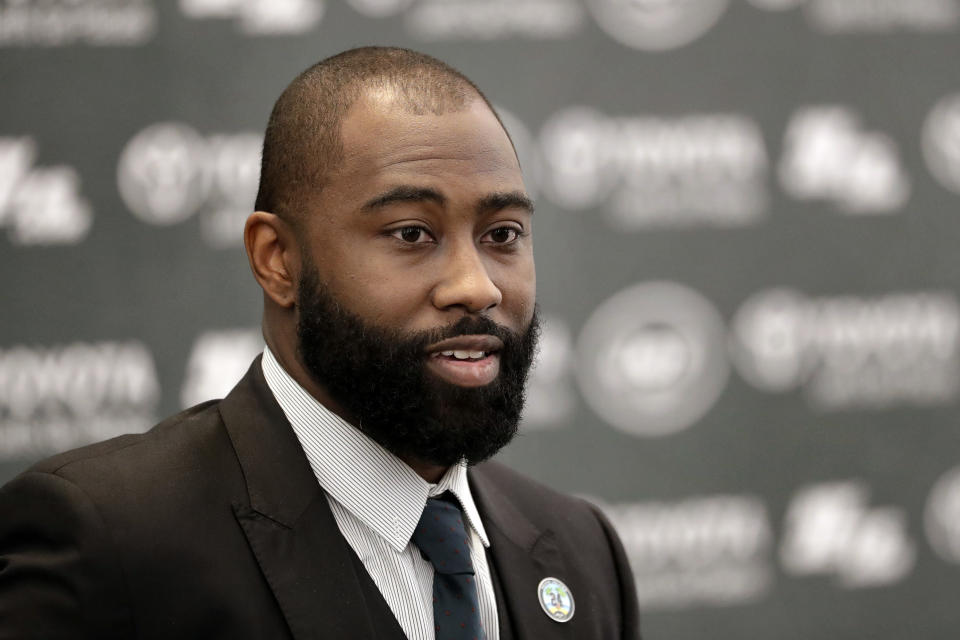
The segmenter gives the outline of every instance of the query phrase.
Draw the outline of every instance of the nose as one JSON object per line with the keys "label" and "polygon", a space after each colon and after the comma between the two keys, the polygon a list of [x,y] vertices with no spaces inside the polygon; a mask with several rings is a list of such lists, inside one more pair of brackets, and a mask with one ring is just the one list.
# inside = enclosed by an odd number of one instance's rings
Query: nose
{"label": "nose", "polygon": [[461,308],[471,313],[480,313],[498,305],[502,299],[502,292],[490,277],[477,248],[471,243],[467,246],[452,248],[443,266],[439,279],[432,292],[432,302],[435,307],[442,310]]}

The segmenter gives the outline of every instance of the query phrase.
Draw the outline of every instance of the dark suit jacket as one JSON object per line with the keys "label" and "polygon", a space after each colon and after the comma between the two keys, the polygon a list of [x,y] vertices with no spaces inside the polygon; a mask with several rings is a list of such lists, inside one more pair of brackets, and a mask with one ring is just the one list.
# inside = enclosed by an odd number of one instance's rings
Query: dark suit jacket
{"label": "dark suit jacket", "polygon": [[[34,466],[0,490],[0,638],[86,638],[99,640],[139,638],[404,639],[404,634],[371,579],[339,531],[325,497],[286,418],[264,382],[259,359],[225,400],[205,403],[167,419],[146,434],[124,436],[50,458]],[[562,496],[493,462],[470,469],[471,487],[491,541],[490,556],[503,639],[543,640],[553,638],[610,640],[639,638],[637,606],[632,577],[621,546],[604,517],[584,501]],[[567,623],[553,622],[542,612],[537,595],[538,582],[549,575],[566,582],[575,599],[575,616]]]}

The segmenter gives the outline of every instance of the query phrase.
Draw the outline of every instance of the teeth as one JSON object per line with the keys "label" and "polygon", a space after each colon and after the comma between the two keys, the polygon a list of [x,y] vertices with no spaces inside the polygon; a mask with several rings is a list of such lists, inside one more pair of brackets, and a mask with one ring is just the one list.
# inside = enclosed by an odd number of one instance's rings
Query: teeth
{"label": "teeth", "polygon": [[439,352],[439,355],[447,357],[452,357],[459,360],[476,360],[484,358],[487,354],[483,351],[453,350],[447,350]]}

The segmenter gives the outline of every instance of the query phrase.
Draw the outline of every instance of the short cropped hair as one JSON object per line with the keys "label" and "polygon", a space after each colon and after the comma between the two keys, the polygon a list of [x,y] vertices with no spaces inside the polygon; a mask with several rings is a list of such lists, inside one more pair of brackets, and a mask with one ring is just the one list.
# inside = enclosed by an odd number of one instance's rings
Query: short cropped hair
{"label": "short cropped hair", "polygon": [[298,222],[310,198],[321,191],[329,174],[343,159],[341,123],[349,108],[368,91],[386,89],[396,96],[398,107],[415,114],[441,114],[466,108],[476,98],[481,98],[496,116],[495,111],[481,91],[465,75],[443,62],[423,53],[397,47],[363,47],[349,50],[323,60],[309,68],[292,81],[276,101],[269,119],[264,138],[259,187],[255,205],[257,210],[271,212],[293,223]]}

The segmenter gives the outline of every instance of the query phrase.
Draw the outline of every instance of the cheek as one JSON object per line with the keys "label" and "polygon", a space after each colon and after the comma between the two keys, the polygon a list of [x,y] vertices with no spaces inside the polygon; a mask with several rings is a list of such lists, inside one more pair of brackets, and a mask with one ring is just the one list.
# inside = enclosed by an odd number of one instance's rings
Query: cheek
{"label": "cheek", "polygon": [[365,317],[369,316],[369,307],[378,307],[380,295],[379,289],[384,271],[382,265],[378,265],[377,256],[365,248],[363,244],[344,234],[332,231],[313,240],[310,247],[313,262],[317,270],[320,281],[347,311]]}
{"label": "cheek", "polygon": [[332,292],[348,311],[376,325],[396,327],[410,324],[427,299],[429,287],[424,279],[409,271],[377,259],[376,255],[363,255],[356,253],[341,262],[338,269],[332,271],[329,283]]}
{"label": "cheek", "polygon": [[358,302],[361,314],[375,324],[384,327],[391,327],[410,329],[417,325],[417,319],[426,306],[424,289],[412,282],[405,282],[401,279],[380,277],[376,283],[369,284],[362,292]]}
{"label": "cheek", "polygon": [[500,276],[500,285],[503,296],[503,304],[504,309],[516,322],[518,326],[526,326],[533,316],[536,297],[536,275],[532,256],[521,264],[512,265],[510,269],[503,271]]}

